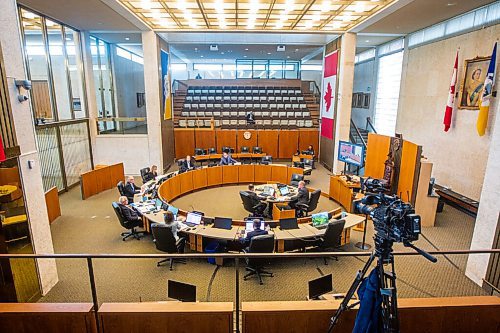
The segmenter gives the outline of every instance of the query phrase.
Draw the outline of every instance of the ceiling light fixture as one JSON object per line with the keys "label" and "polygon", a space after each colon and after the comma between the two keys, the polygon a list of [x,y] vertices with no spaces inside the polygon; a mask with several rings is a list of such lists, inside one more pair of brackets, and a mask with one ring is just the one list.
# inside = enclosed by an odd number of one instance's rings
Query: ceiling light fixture
{"label": "ceiling light fixture", "polygon": [[331,7],[331,2],[328,0],[326,0],[322,2],[321,8],[321,12],[329,12]]}
{"label": "ceiling light fixture", "polygon": [[131,39],[129,37],[125,37],[125,40],[129,41]]}
{"label": "ceiling light fixture", "polygon": [[142,10],[143,9],[147,10],[151,9],[151,4],[150,0],[142,0],[141,3]]}

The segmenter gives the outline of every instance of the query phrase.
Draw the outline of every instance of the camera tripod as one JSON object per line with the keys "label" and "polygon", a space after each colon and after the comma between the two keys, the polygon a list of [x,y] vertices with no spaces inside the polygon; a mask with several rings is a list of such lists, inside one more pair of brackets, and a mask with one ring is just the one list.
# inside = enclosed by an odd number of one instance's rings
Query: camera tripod
{"label": "camera tripod", "polygon": [[[359,301],[349,305],[349,303],[360,285],[374,260],[377,258],[377,264],[375,268],[378,281],[378,288],[381,298],[381,302],[380,306],[376,306],[373,311],[377,311],[379,315],[379,319],[378,323],[380,332],[389,333],[399,333],[399,321],[397,303],[396,276],[394,266],[394,259],[392,246],[394,242],[375,236],[375,249],[362,269],[357,274],[345,297],[331,320],[328,333],[332,332],[340,317],[343,312],[352,308],[360,303]],[[404,243],[405,246],[412,248],[429,260],[433,262],[437,262],[437,259],[420,249],[409,243]]]}

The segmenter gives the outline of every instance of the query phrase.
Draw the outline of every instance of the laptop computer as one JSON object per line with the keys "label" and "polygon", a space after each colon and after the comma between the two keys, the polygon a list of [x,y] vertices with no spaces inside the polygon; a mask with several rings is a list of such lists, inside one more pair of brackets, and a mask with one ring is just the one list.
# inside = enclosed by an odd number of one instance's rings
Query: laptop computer
{"label": "laptop computer", "polygon": [[290,190],[289,190],[288,186],[283,186],[278,188],[280,192],[281,196],[286,196],[290,194]]}
{"label": "laptop computer", "polygon": [[190,227],[194,227],[200,225],[202,220],[202,215],[195,212],[189,212],[187,215],[185,223],[187,225]]}
{"label": "laptop computer", "polygon": [[174,218],[177,218],[178,211],[179,209],[171,205],[169,205],[167,209],[167,211],[173,212],[172,213],[174,216]]}
{"label": "laptop computer", "polygon": [[318,229],[322,229],[327,228],[329,221],[329,217],[327,212],[320,212],[322,213],[312,214],[311,219],[312,217],[312,226]]}
{"label": "laptop computer", "polygon": [[[253,225],[253,220],[247,220],[245,223],[245,230],[246,232],[250,232],[254,230]],[[265,230],[265,224],[262,220],[261,223],[260,230]]]}
{"label": "laptop computer", "polygon": [[309,299],[317,299],[322,295],[333,291],[333,283],[332,274],[329,274],[308,282],[308,293]]}
{"label": "laptop computer", "polygon": [[179,300],[185,302],[196,302],[196,286],[179,282],[172,280],[168,280],[168,297],[170,298]]}
{"label": "laptop computer", "polygon": [[219,217],[215,217],[213,227],[216,228],[222,229],[231,230],[232,226],[232,219],[230,218]]}
{"label": "laptop computer", "polygon": [[279,221],[280,229],[282,230],[299,229],[298,224],[297,218],[288,218],[284,219],[280,219]]}

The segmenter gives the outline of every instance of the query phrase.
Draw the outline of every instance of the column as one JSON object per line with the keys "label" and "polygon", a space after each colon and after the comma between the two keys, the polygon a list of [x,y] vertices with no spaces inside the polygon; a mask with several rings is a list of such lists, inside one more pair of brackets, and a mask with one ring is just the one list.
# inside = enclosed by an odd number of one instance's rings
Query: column
{"label": "column", "polygon": [[356,34],[352,33],[346,33],[341,37],[340,56],[337,102],[337,108],[335,120],[335,139],[333,157],[334,155],[333,166],[333,172],[340,173],[344,167],[344,163],[337,160],[339,141],[349,141],[352,99],[352,95],[354,75],[354,65],[356,45]]}
{"label": "column", "polygon": [[[21,103],[17,100],[18,92],[14,82],[15,79],[27,80],[23,52],[21,46],[21,40],[18,17],[17,5],[15,0],[0,1],[0,24],[2,28],[0,32],[0,40],[7,79],[14,123],[16,130],[17,141],[21,151],[19,158],[19,167],[24,191],[25,201],[34,252],[38,254],[50,254],[54,252],[44,195],[41,173],[32,113],[29,101]],[[46,294],[58,281],[57,270],[55,260],[51,259],[37,260],[37,267],[42,294]],[[29,160],[32,168],[27,167]]]}
{"label": "column", "polygon": [[[498,171],[500,167],[500,118],[499,114],[500,108],[500,104],[498,99],[493,99],[493,103],[490,107],[490,121],[493,121],[492,116],[497,115],[494,120],[494,123],[489,126],[487,134],[491,135],[491,139],[489,152],[480,200],[480,202],[470,249],[492,249],[494,239],[498,227],[500,210],[499,197],[500,199],[500,179]],[[466,275],[480,286],[484,285],[482,280],[486,275],[491,254],[478,254],[469,256],[466,268]]]}

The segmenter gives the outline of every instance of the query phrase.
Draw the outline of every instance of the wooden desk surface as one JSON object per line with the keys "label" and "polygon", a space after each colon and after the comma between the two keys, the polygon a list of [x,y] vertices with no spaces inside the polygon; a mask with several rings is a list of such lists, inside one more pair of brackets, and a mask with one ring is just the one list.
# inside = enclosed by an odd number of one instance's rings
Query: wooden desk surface
{"label": "wooden desk surface", "polygon": [[41,313],[55,313],[53,312],[62,313],[76,312],[87,313],[92,311],[93,305],[92,303],[0,303],[0,313],[26,313],[30,312]]}
{"label": "wooden desk surface", "polygon": [[176,313],[180,312],[184,313],[194,312],[192,313],[207,312],[211,313],[218,312],[233,312],[233,302],[187,302],[167,301],[165,302],[151,302],[129,303],[103,303],[99,309],[98,313],[129,313],[152,312],[159,312]]}

